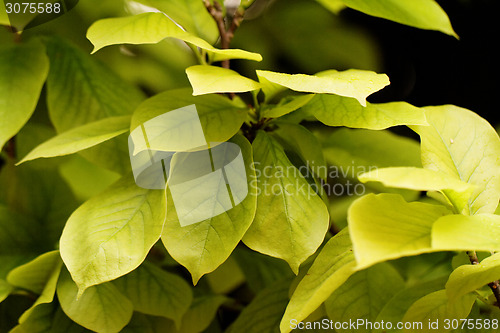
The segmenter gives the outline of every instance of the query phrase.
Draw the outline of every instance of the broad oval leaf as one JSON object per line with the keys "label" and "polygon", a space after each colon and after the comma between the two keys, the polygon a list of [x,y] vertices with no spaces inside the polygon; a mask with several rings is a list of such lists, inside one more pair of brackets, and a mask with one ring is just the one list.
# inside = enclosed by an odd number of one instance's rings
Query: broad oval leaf
{"label": "broad oval leaf", "polygon": [[63,271],[57,284],[57,295],[61,306],[65,314],[72,320],[78,324],[95,332],[110,333],[118,333],[126,326],[131,319],[133,314],[133,305],[125,296],[121,294],[115,286],[111,283],[106,283],[90,287],[84,294],[78,297],[79,289],[65,269]]}
{"label": "broad oval leaf", "polygon": [[193,96],[214,93],[222,93],[229,92],[238,93],[251,91],[260,89],[260,85],[259,83],[241,75],[235,71],[217,66],[196,65],[187,68],[186,71],[187,75],[193,89]]}
{"label": "broad oval leaf", "polygon": [[305,95],[293,96],[289,96],[281,99],[279,103],[275,105],[265,104],[262,107],[261,113],[261,117],[266,118],[277,118],[292,112],[300,108],[309,102],[315,95],[313,94],[307,94]]}
{"label": "broad oval leaf", "polygon": [[0,150],[8,140],[16,134],[21,129],[31,116],[37,104],[39,96],[46,78],[49,71],[49,62],[45,52],[44,46],[37,40],[33,40],[27,43],[11,45],[6,47],[0,47],[0,93]]}
{"label": "broad oval leaf", "polygon": [[436,221],[432,228],[432,247],[437,250],[461,250],[496,251],[500,251],[500,216],[493,214],[478,214],[473,216],[455,215],[451,215],[442,217]]}
{"label": "broad oval leaf", "polygon": [[483,260],[479,264],[473,265],[464,265],[460,266],[452,272],[446,284],[446,292],[451,302],[468,293],[480,288],[493,281],[497,280],[500,276],[500,253],[497,253]]}
{"label": "broad oval leaf", "polygon": [[165,204],[164,191],[158,190],[149,190],[138,187],[134,182],[133,178],[129,174],[118,181],[103,192],[87,201],[74,212],[69,219],[64,229],[60,242],[61,255],[79,289],[81,295],[85,289],[91,286],[115,279],[130,272],[139,266],[145,258],[150,249],[160,237],[165,217]]}
{"label": "broad oval leaf", "polygon": [[[452,27],[446,12],[442,9],[436,1],[432,0],[407,0],[403,1],[395,0],[385,0],[381,2],[374,2],[370,0],[340,0],[347,6],[351,8],[373,16],[379,17],[407,25],[423,29],[440,31],[444,33],[458,38]],[[336,0],[321,0],[326,3],[331,2],[336,3]]]}
{"label": "broad oval leaf", "polygon": [[128,131],[129,129],[131,116],[121,116],[119,117],[112,117],[86,124],[62,133],[39,145],[20,161],[17,165],[27,161],[39,158],[45,158],[72,154],[77,152],[97,145],[113,138]]}
{"label": "broad oval leaf", "polygon": [[[181,226],[175,207],[170,187],[167,187],[167,199],[168,211],[165,225],[161,239],[171,256],[190,271],[194,284],[205,274],[213,271],[227,259],[241,239],[254,219],[256,207],[256,200],[255,171],[253,167],[253,158],[250,144],[244,137],[236,135],[231,141],[239,146],[244,162],[248,192],[245,198],[236,206],[218,215],[190,225]],[[199,185],[206,187],[206,183]]]}
{"label": "broad oval leaf", "polygon": [[431,240],[431,232],[433,223],[443,216],[452,213],[443,206],[417,202],[407,203],[400,195],[390,194],[368,194],[354,202],[348,210],[349,228],[358,269],[365,268],[379,262],[433,251]]}
{"label": "broad oval leaf", "polygon": [[344,229],[328,241],[314,261],[304,277],[297,286],[291,298],[281,322],[280,326],[281,332],[285,333],[290,331],[290,323],[293,318],[298,322],[302,321],[312,313],[338,288],[354,273],[355,263],[354,257],[352,251],[352,246],[347,229]]}
{"label": "broad oval leaf", "polygon": [[180,327],[181,320],[191,304],[193,298],[191,288],[181,277],[165,271],[149,263],[144,263],[130,273],[114,281],[113,284],[132,302],[135,311],[157,316],[162,316],[174,320]]}
{"label": "broad oval leaf", "polygon": [[[325,303],[325,308],[329,318],[336,322],[348,322],[363,319],[370,322],[374,322],[380,312],[386,304],[396,293],[404,288],[404,281],[397,271],[389,263],[382,263],[362,271],[357,272],[353,275],[328,298]],[[343,328],[338,332],[356,332],[358,329]]]}
{"label": "broad oval leaf", "polygon": [[421,136],[421,145],[422,163],[425,168],[446,173],[451,176],[477,186],[465,207],[458,207],[460,213],[468,214],[487,213],[493,213],[498,205],[500,195],[500,140],[496,132],[487,121],[471,111],[451,105],[426,107],[425,111],[427,120],[430,126],[410,126]]}
{"label": "broad oval leaf", "polygon": [[263,78],[271,82],[296,91],[303,92],[309,92],[321,94],[334,94],[342,96],[355,98],[361,105],[366,106],[366,97],[388,85],[390,83],[388,77],[384,74],[379,74],[370,71],[354,70],[349,70],[341,72],[333,70],[312,75],[296,74],[292,75],[268,71],[257,70],[258,79]]}
{"label": "broad oval leaf", "polygon": [[[186,88],[165,91],[143,102],[134,113],[131,122],[131,131],[142,125],[153,118],[166,114],[170,111],[176,110],[191,105],[195,105],[200,124],[205,143],[209,144],[214,142],[218,143],[227,141],[237,133],[246,119],[247,115],[247,106],[238,98],[232,100],[216,94],[200,96],[192,96],[192,89]],[[134,143],[134,154],[142,150],[148,149],[164,151],[185,151],[186,142],[191,142],[195,133],[193,127],[194,121],[188,121],[183,117],[176,117],[171,119],[161,128],[161,132],[155,132],[154,136],[148,135],[148,147],[144,141],[143,145]]]}
{"label": "broad oval leaf", "polygon": [[262,60],[261,54],[235,49],[217,49],[204,40],[189,33],[183,30],[179,27],[163,13],[144,13],[142,14],[125,17],[104,19],[96,22],[88,29],[87,36],[94,46],[93,53],[106,46],[117,44],[152,44],[157,43],[166,38],[170,37],[182,40],[207,51],[211,56],[213,61],[218,61],[237,58],[258,61]]}
{"label": "broad oval leaf", "polygon": [[344,126],[354,128],[360,128],[376,130],[380,130],[399,125],[427,125],[425,114],[423,110],[404,102],[395,102],[378,104],[366,103],[366,106],[362,106],[355,99],[341,96],[325,94],[315,95],[315,97],[301,109],[304,112],[311,114],[324,124],[330,126]]}
{"label": "broad oval leaf", "polygon": [[255,168],[257,175],[257,211],[253,222],[243,239],[244,243],[254,250],[271,256],[283,259],[288,262],[293,271],[297,274],[300,264],[317,250],[321,244],[327,231],[329,223],[329,217],[327,207],[302,175],[298,169],[291,164],[278,142],[264,131],[259,131],[252,145],[254,152]]}
{"label": "broad oval leaf", "polygon": [[[450,331],[452,326],[449,325],[450,329],[445,329],[444,324],[444,319],[458,319],[458,320],[467,318],[476,299],[476,296],[470,293],[463,296],[453,302],[450,302],[446,294],[446,290],[439,290],[423,297],[416,301],[408,310],[403,318],[402,322],[419,322],[425,325],[431,322],[438,320],[439,327],[435,330],[441,332],[446,332]],[[412,329],[405,330],[405,332],[421,332],[425,326],[416,327],[414,324]]]}

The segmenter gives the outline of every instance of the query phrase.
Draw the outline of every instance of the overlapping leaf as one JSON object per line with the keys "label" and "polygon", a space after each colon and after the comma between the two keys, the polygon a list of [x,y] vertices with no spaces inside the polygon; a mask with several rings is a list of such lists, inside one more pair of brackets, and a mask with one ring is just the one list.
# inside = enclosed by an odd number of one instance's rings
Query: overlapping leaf
{"label": "overlapping leaf", "polygon": [[121,294],[115,286],[111,283],[106,283],[90,287],[81,297],[77,298],[79,291],[78,286],[72,281],[68,272],[64,269],[57,284],[57,295],[61,306],[65,314],[75,322],[80,325],[93,331],[105,333],[118,333],[126,326],[132,317],[133,311],[133,305],[125,296]]}
{"label": "overlapping leaf", "polygon": [[215,66],[209,66],[197,65],[185,69],[193,90],[193,95],[201,95],[213,93],[222,93],[229,92],[238,93],[251,91],[260,89],[260,84],[248,78],[247,78],[232,70]]}
{"label": "overlapping leaf", "polygon": [[150,249],[160,237],[165,217],[165,204],[164,191],[158,190],[147,190],[139,187],[134,183],[133,176],[125,176],[102,193],[86,202],[73,213],[67,223],[60,241],[61,255],[79,289],[80,295],[86,289],[91,286],[115,279],[130,272],[139,266],[145,258]]}
{"label": "overlapping leaf", "polygon": [[17,164],[43,157],[45,158],[72,154],[77,152],[97,145],[113,138],[128,131],[130,124],[130,116],[122,116],[118,117],[111,117],[74,128],[59,135],[41,144],[34,149]]}
{"label": "overlapping leaf", "polygon": [[367,102],[365,107],[361,105],[355,99],[341,96],[326,94],[321,94],[315,96],[312,100],[303,107],[302,111],[313,115],[321,122],[329,126],[344,126],[354,128],[360,128],[376,130],[380,130],[399,125],[426,125],[426,118],[423,110],[404,102],[396,102],[377,104],[372,104]]}
{"label": "overlapping leaf", "polygon": [[257,202],[257,210],[255,219],[243,239],[246,245],[256,251],[286,260],[296,274],[301,263],[316,251],[323,240],[329,224],[329,218],[327,208],[320,198],[299,171],[290,162],[278,142],[265,132],[259,131],[253,144],[258,193]]}
{"label": "overlapping leaf", "polygon": [[329,240],[323,248],[295,290],[287,307],[280,325],[281,332],[290,332],[290,322],[293,318],[299,322],[302,321],[320,306],[329,296],[333,292],[338,288],[354,273],[355,263],[354,257],[352,251],[352,246],[347,229],[345,229]]}
{"label": "overlapping leaf", "polygon": [[471,111],[450,105],[430,107],[425,108],[427,120],[430,126],[417,126],[411,127],[421,136],[422,163],[425,168],[441,172],[476,186],[471,197],[467,200],[465,205],[457,207],[458,212],[466,214],[493,213],[497,207],[500,197],[500,145],[500,140],[496,132],[487,121]]}
{"label": "overlapping leaf", "polygon": [[358,70],[349,70],[341,72],[333,70],[323,72],[313,76],[301,74],[294,75],[258,70],[256,75],[260,78],[263,78],[271,82],[296,91],[303,92],[309,92],[321,94],[334,94],[347,97],[351,97],[357,100],[361,105],[366,106],[366,97],[388,85],[389,81],[388,77],[384,74],[378,74],[374,72]]}
{"label": "overlapping leaf", "polygon": [[127,17],[104,19],[96,22],[88,29],[87,36],[94,46],[94,52],[106,46],[117,44],[150,44],[157,43],[166,38],[170,37],[182,40],[207,51],[211,56],[213,61],[238,58],[259,61],[263,60],[259,54],[236,49],[227,49],[221,50],[215,48],[206,41],[183,30],[179,27],[163,13],[146,13]]}
{"label": "overlapping leaf", "polygon": [[433,251],[431,237],[431,232],[434,222],[444,215],[450,214],[449,210],[442,206],[417,202],[407,203],[400,195],[390,194],[381,194],[377,195],[369,194],[354,202],[349,209],[349,228],[358,268],[364,268],[380,262],[405,256],[414,255]]}
{"label": "overlapping leaf", "polygon": [[194,224],[181,227],[171,193],[168,190],[167,199],[168,208],[167,218],[162,236],[162,241],[173,258],[189,270],[195,284],[205,274],[214,270],[227,259],[247,230],[254,218],[256,206],[256,200],[255,171],[252,166],[253,160],[251,147],[248,141],[240,136],[235,136],[231,141],[239,146],[244,160],[246,181],[248,185],[248,194],[239,204],[221,214]]}

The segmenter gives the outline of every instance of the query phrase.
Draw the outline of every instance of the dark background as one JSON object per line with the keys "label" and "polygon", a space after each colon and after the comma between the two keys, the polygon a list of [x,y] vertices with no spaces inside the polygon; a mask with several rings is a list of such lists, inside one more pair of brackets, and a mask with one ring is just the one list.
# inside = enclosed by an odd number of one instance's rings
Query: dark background
{"label": "dark background", "polygon": [[[251,64],[236,61],[232,63],[233,67],[251,76],[254,69],[267,69],[289,73],[300,73],[313,74],[319,70],[353,68],[368,69],[388,74],[392,84],[368,98],[372,102],[405,101],[417,106],[452,104],[470,109],[484,117],[495,126],[500,124],[496,98],[498,94],[498,57],[496,49],[498,38],[496,0],[443,0],[437,1],[448,14],[459,40],[440,32],[417,29],[374,17],[347,8],[338,15],[330,13],[315,1],[307,0],[279,0],[270,5],[255,18],[245,21],[237,33],[232,46],[244,48],[262,53],[264,57],[263,63]],[[359,58],[349,61],[346,54]],[[255,40],[255,35],[261,36],[260,40]],[[370,63],[369,58],[377,59]]]}

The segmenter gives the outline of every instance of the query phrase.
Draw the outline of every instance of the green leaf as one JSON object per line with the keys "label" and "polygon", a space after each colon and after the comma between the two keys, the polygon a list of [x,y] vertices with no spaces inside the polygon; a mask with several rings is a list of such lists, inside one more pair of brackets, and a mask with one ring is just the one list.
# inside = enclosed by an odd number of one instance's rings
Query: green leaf
{"label": "green leaf", "polygon": [[424,168],[442,172],[468,183],[475,184],[476,188],[465,207],[458,207],[463,214],[494,213],[500,198],[500,154],[500,140],[496,132],[487,121],[471,111],[451,105],[426,107],[425,112],[429,126],[417,126],[411,127],[421,136],[422,162]]}
{"label": "green leaf", "polygon": [[[238,98],[231,100],[219,95],[192,96],[192,90],[183,88],[167,91],[157,95],[143,102],[133,114],[131,125],[132,131],[151,119],[186,106],[195,105],[206,143],[227,141],[237,133],[247,117],[247,106]],[[161,128],[161,132],[154,132],[154,136],[148,135],[149,145],[134,142],[135,153],[148,148],[155,150],[170,151],[186,151],[194,147],[186,147],[187,143],[192,142],[193,132],[193,122],[188,122],[181,116],[171,120]]]}
{"label": "green leaf", "polygon": [[355,98],[361,105],[366,106],[366,97],[388,85],[390,83],[388,77],[384,74],[379,74],[370,71],[354,70],[349,70],[341,72],[331,70],[313,75],[296,74],[294,75],[258,70],[257,75],[260,81],[262,77],[271,82],[296,91],[303,92],[309,92],[321,94],[334,94],[342,96]]}
{"label": "green leaf", "polygon": [[321,145],[316,137],[307,129],[300,125],[281,121],[277,121],[272,124],[277,125],[277,129],[273,131],[273,134],[277,136],[279,142],[280,142],[287,152],[291,152],[299,154],[303,161],[315,176],[320,178],[326,181],[327,177],[327,169]]}
{"label": "green leaf", "polygon": [[217,294],[229,294],[244,284],[246,277],[242,271],[237,261],[231,256],[215,270],[212,272],[206,275],[206,281],[210,287],[211,291]]}
{"label": "green leaf", "polygon": [[0,0],[0,25],[3,25],[10,26],[10,21],[5,8],[4,1],[5,0]]}
{"label": "green leaf", "polygon": [[204,40],[184,31],[165,15],[162,13],[145,13],[137,15],[125,17],[104,19],[96,22],[88,29],[87,36],[94,46],[93,53],[106,46],[117,44],[155,44],[166,38],[170,37],[179,39],[205,50],[210,54],[213,61],[218,61],[237,58],[258,61],[262,60],[261,54],[235,49],[217,49]]}
{"label": "green leaf", "polygon": [[189,308],[193,298],[191,288],[181,277],[165,271],[151,264],[145,263],[130,273],[114,281],[113,284],[132,302],[135,311],[157,316],[161,316],[172,319],[179,325],[183,316]]}
{"label": "green leaf", "polygon": [[450,276],[446,285],[446,292],[451,302],[468,293],[479,289],[489,283],[496,280],[500,277],[500,253],[497,253],[483,260],[479,264],[473,265],[463,265],[454,270]]}
{"label": "green leaf", "polygon": [[354,273],[355,262],[352,250],[352,246],[347,229],[344,229],[328,241],[312,264],[304,278],[300,281],[291,298],[280,325],[281,332],[285,333],[290,331],[290,323],[292,319],[302,321],[313,312],[338,288]]}
{"label": "green leaf", "polygon": [[262,290],[242,312],[230,327],[227,333],[237,333],[242,332],[249,333],[278,332],[279,324],[287,303],[288,301],[288,296],[289,280],[280,280],[263,290]]}
{"label": "green leaf", "polygon": [[389,187],[404,188],[421,191],[438,191],[447,189],[451,189],[460,192],[466,192],[470,193],[472,189],[471,185],[441,172],[432,170],[412,167],[391,167],[374,170],[364,173],[358,176],[358,179],[363,183],[371,181],[375,181],[380,182]]}
{"label": "green leaf", "polygon": [[399,125],[427,125],[426,118],[423,110],[404,102],[396,102],[377,104],[366,103],[366,106],[360,105],[355,99],[346,97],[324,94],[316,96],[302,108],[302,111],[312,114],[322,123],[329,126],[344,126],[354,128],[360,128],[376,130],[380,130]]}
{"label": "green leaf", "polygon": [[[109,70],[107,66],[94,60],[89,55],[58,38],[53,37],[45,39],[48,53],[51,62],[47,85],[47,103],[51,120],[59,134],[76,127],[105,118],[128,115],[137,107],[144,98],[143,93]],[[130,171],[130,164],[125,136],[120,137],[104,143],[80,153],[84,157],[94,163],[122,174]]]}
{"label": "green leaf", "polygon": [[294,111],[302,107],[310,101],[315,95],[313,94],[307,94],[305,95],[293,96],[289,96],[282,99],[280,101],[277,105],[263,104],[261,112],[261,117],[266,118],[278,118],[284,115]]}
{"label": "green leaf", "polygon": [[165,203],[164,192],[159,190],[147,190],[139,187],[135,184],[132,176],[127,175],[99,195],[92,198],[81,206],[72,214],[65,227],[60,242],[61,255],[79,289],[80,296],[88,287],[115,279],[132,271],[140,265],[151,248],[160,237],[165,217]]}
{"label": "green leaf", "polygon": [[329,225],[329,219],[327,207],[302,175],[298,169],[294,167],[288,159],[279,143],[264,131],[259,131],[252,145],[254,152],[255,168],[257,175],[257,181],[256,186],[258,190],[257,203],[257,211],[253,222],[243,239],[246,245],[256,251],[275,257],[283,259],[288,262],[293,271],[297,274],[300,264],[317,250],[323,240]]}
{"label": "green leaf", "polygon": [[42,304],[53,303],[57,283],[62,267],[62,261],[59,254],[59,251],[52,251],[39,256],[29,263],[28,263],[18,267],[10,272],[7,278],[12,285],[30,290],[40,295],[31,307],[23,313],[19,319],[19,323],[24,323],[33,313],[38,306]]}
{"label": "green leaf", "polygon": [[49,69],[49,62],[45,53],[45,49],[41,43],[35,39],[27,43],[14,45],[5,47],[0,47],[0,77],[3,77],[0,81],[0,150],[8,140],[16,134],[21,129],[31,116],[36,107],[41,90],[47,76]]}
{"label": "green leaf", "polygon": [[158,0],[138,0],[137,2],[142,3],[148,6],[156,8],[166,14],[174,21],[182,26],[185,30],[211,42],[216,40],[219,35],[217,26],[212,16],[208,12],[202,1],[194,0],[172,0],[168,1]]}
{"label": "green leaf", "polygon": [[45,286],[56,266],[58,266],[61,261],[59,251],[52,251],[41,255],[33,260],[12,270],[7,277],[7,281],[12,285],[21,288],[29,290],[37,294],[41,294]]}
{"label": "green leaf", "polygon": [[324,6],[326,8],[335,14],[339,14],[346,6],[343,2],[342,0],[317,0],[317,2],[318,2]]}
{"label": "green leaf", "polygon": [[[467,318],[476,299],[475,294],[467,294],[452,302],[450,302],[446,294],[446,290],[439,290],[421,298],[410,307],[403,318],[402,322],[420,322],[422,325],[428,325],[429,321],[434,322],[438,319],[439,325],[436,329],[436,331],[443,332],[447,332],[451,330],[451,324],[449,329],[445,329],[444,324],[444,319],[462,319]],[[422,332],[422,327],[426,330],[426,326],[422,326],[419,328],[409,329],[404,332]]]}
{"label": "green leaf", "polygon": [[[226,260],[244,235],[254,218],[256,207],[256,201],[255,171],[253,167],[253,158],[250,144],[243,136],[235,136],[231,141],[240,147],[245,166],[246,178],[248,185],[248,193],[244,200],[233,208],[213,217],[191,225],[181,226],[178,219],[171,193],[167,190],[167,217],[162,236],[162,241],[170,254],[174,259],[188,269],[192,276],[193,282],[196,283],[205,274],[213,271]],[[225,160],[224,156],[220,157]]]}
{"label": "green leaf", "polygon": [[[396,270],[389,263],[382,263],[362,271],[357,272],[353,275],[325,301],[325,307],[329,318],[336,322],[344,322],[355,321],[362,319],[373,323],[385,305],[396,293],[404,288],[404,281]],[[356,332],[357,329],[339,329],[338,332]]]}
{"label": "green leaf", "polygon": [[[341,0],[345,5],[351,8],[373,16],[379,17],[407,25],[422,29],[432,30],[436,30],[458,38],[452,27],[446,12],[433,0],[407,0],[403,1],[393,0],[378,1],[374,2],[369,0]],[[322,0],[325,2],[329,0]]]}
{"label": "green leaf", "polygon": [[2,279],[0,279],[0,303],[8,297],[13,288],[4,280]]}
{"label": "green leaf", "polygon": [[[433,292],[443,289],[447,279],[445,277],[421,283],[402,289],[393,296],[385,305],[379,313],[374,321],[379,322],[389,322],[394,323],[401,322],[405,314],[412,304],[421,298]],[[373,331],[377,332],[380,330],[375,330]]]}
{"label": "green leaf", "polygon": [[72,154],[77,152],[97,145],[113,138],[128,131],[130,123],[131,116],[121,116],[108,118],[77,127],[67,131],[39,145],[20,161],[17,165],[27,161],[43,157],[45,158]]}
{"label": "green leaf", "polygon": [[187,68],[186,71],[187,75],[193,89],[193,96],[214,93],[222,93],[229,92],[238,93],[251,91],[260,89],[260,84],[257,82],[243,76],[232,70],[215,66],[198,65]]}
{"label": "green leaf", "polygon": [[348,213],[350,235],[353,243],[353,247],[358,269],[365,268],[379,262],[433,251],[431,244],[431,231],[433,223],[439,218],[450,213],[445,207],[441,206],[417,202],[407,203],[400,195],[390,194],[369,194],[354,202],[351,206]]}
{"label": "green leaf", "polygon": [[500,251],[500,216],[493,214],[479,214],[474,216],[452,215],[442,217],[436,221],[432,228],[432,247],[437,250],[467,250],[490,251]]}
{"label": "green leaf", "polygon": [[66,316],[61,308],[54,303],[49,304],[42,304],[35,309],[30,317],[21,324],[17,325],[10,333],[48,333],[46,332],[55,333],[85,333],[92,332],[78,325],[72,321]]}
{"label": "green leaf", "polygon": [[105,333],[115,333],[120,332],[122,328],[126,326],[132,317],[133,311],[133,305],[126,297],[122,295],[112,283],[105,283],[88,288],[85,293],[78,298],[79,289],[76,284],[72,281],[68,272],[64,270],[61,275],[57,285],[57,295],[61,306],[66,315],[78,324],[93,331]]}

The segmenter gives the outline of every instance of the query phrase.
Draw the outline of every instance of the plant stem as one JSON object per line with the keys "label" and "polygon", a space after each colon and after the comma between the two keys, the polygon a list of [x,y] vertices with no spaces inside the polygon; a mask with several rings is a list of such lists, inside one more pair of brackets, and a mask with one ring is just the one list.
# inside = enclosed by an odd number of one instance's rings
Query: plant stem
{"label": "plant stem", "polygon": [[[500,284],[498,280],[490,283],[488,285],[492,291],[494,296],[495,296],[496,302],[496,306],[500,308]],[[472,265],[476,265],[480,263],[479,262],[477,255],[475,251],[468,251],[466,252]]]}

